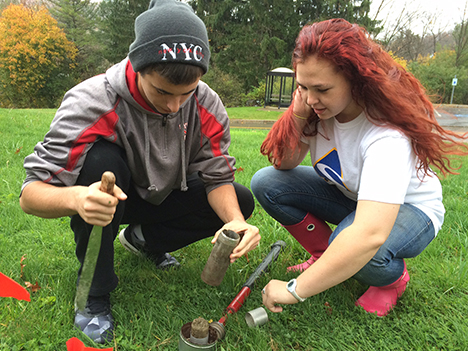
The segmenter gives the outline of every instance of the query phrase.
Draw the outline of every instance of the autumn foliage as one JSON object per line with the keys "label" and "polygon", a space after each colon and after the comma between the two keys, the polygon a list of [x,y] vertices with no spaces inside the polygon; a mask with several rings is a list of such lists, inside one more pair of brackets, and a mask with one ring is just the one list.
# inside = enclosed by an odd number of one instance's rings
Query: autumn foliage
{"label": "autumn foliage", "polygon": [[53,19],[45,7],[28,8],[23,5],[10,4],[2,13],[0,17],[0,107],[56,107],[57,103],[74,82],[70,74],[66,74],[73,68],[77,50],[74,44],[67,40],[65,33],[57,26],[57,21]]}

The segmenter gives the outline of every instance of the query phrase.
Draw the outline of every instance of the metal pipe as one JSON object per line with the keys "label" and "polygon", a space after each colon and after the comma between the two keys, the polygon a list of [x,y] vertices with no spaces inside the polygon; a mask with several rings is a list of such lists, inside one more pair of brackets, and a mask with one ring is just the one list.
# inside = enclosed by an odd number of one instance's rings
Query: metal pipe
{"label": "metal pipe", "polygon": [[229,314],[233,314],[237,312],[242,306],[245,301],[250,294],[255,281],[262,273],[266,272],[269,266],[272,262],[276,260],[280,252],[287,244],[283,241],[279,240],[273,244],[269,253],[259,265],[244,284],[240,291],[224,311],[224,315],[216,322],[212,322],[210,325],[215,329],[218,334],[218,339],[223,339],[226,333],[224,328]]}
{"label": "metal pipe", "polygon": [[230,264],[230,256],[233,250],[238,244],[240,240],[240,236],[234,231],[225,229],[221,232],[216,241],[202,273],[201,278],[205,283],[212,286],[216,286],[220,285]]}

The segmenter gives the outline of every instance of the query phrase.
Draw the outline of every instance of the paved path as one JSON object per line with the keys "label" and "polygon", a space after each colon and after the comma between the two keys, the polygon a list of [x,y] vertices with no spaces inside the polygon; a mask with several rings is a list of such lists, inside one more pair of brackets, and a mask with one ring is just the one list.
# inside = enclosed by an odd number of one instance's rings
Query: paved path
{"label": "paved path", "polygon": [[468,105],[439,105],[435,110],[437,119],[440,125],[449,130],[455,131],[463,133],[468,131]]}
{"label": "paved path", "polygon": [[[435,107],[436,117],[440,125],[446,129],[461,133],[468,132],[468,105],[441,105]],[[236,128],[263,129],[270,129],[275,120],[253,120],[231,119],[231,127]]]}

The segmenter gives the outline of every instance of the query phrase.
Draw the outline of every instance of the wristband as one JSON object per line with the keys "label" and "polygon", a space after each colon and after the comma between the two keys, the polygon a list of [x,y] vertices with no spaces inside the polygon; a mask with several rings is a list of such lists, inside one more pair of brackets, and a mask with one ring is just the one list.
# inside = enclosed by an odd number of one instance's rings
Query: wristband
{"label": "wristband", "polygon": [[296,279],[291,279],[287,284],[287,289],[299,302],[303,302],[307,299],[301,297],[296,293],[296,289],[297,283]]}
{"label": "wristband", "polygon": [[308,118],[307,117],[303,117],[298,115],[294,113],[293,112],[293,116],[299,119],[303,120],[307,120]]}

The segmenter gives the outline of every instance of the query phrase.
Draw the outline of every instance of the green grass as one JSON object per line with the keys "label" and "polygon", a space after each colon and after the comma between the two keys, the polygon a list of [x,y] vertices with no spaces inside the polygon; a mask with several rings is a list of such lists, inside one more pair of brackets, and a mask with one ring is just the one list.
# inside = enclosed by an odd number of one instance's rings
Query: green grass
{"label": "green grass", "polygon": [[265,120],[277,120],[280,116],[285,110],[283,109],[278,109],[274,107],[269,107],[265,109],[258,107],[234,107],[230,108],[227,108],[228,116],[229,114],[230,119],[245,119],[250,120],[248,119]]}
{"label": "green grass", "polygon": [[[260,246],[249,254],[249,263],[244,257],[231,265],[220,287],[208,287],[199,277],[211,249],[209,238],[173,253],[183,265],[177,272],[162,272],[154,269],[150,263],[127,252],[115,241],[115,268],[121,282],[111,297],[116,325],[115,350],[177,350],[179,332],[182,325],[198,317],[217,320],[277,239],[285,240],[288,246],[268,273],[260,277],[241,310],[227,320],[225,339],[217,343],[217,351],[317,350],[468,350],[468,265],[466,261],[468,242],[468,223],[466,212],[468,193],[468,157],[460,176],[451,176],[443,180],[444,198],[447,214],[443,228],[432,244],[417,258],[407,260],[411,279],[409,287],[394,310],[383,319],[365,313],[354,306],[354,302],[367,288],[351,279],[300,304],[286,306],[282,314],[269,314],[269,323],[259,328],[249,328],[244,320],[245,313],[262,305],[260,289],[271,279],[290,280],[295,274],[286,273],[286,266],[305,260],[308,256],[283,228],[274,221],[258,206],[249,222],[259,227],[262,237]],[[0,271],[20,283],[37,281],[42,288],[31,296],[31,303],[10,298],[0,298],[0,350],[66,350],[65,341],[76,336],[91,347],[98,347],[73,327],[73,303],[78,263],[74,254],[74,241],[67,219],[43,219],[23,214],[18,203],[18,196],[24,176],[23,161],[48,129],[53,114],[53,110],[0,110]],[[237,158],[237,167],[244,169],[235,175],[238,182],[248,186],[253,173],[269,163],[259,153],[259,146],[268,131],[261,130],[233,129],[231,153]],[[23,254],[26,258],[22,278],[20,263]]]}

